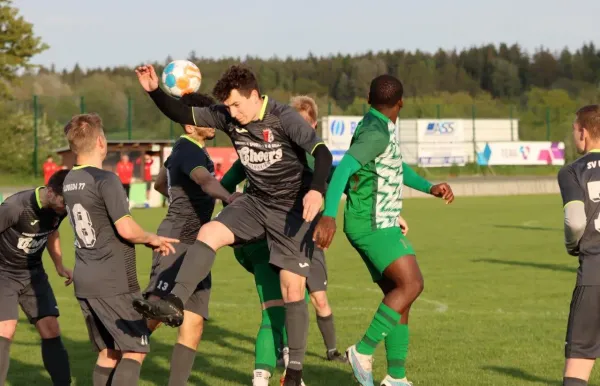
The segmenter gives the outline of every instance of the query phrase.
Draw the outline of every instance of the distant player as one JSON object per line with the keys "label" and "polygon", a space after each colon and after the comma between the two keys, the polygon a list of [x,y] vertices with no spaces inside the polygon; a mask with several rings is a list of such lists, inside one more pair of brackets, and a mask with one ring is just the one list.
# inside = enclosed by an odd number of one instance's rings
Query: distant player
{"label": "distant player", "polygon": [[573,138],[577,152],[583,156],[563,167],[558,174],[558,181],[564,207],[564,241],[568,253],[579,258],[576,286],[573,292],[568,321],[565,345],[565,353],[566,361],[564,371],[563,386],[572,386],[587,385],[596,358],[600,357],[600,105],[590,105],[578,109],[573,126]]}
{"label": "distant player", "polygon": [[371,107],[357,127],[348,150],[337,167],[327,191],[324,214],[317,225],[314,233],[318,246],[328,249],[336,229],[336,217],[340,199],[345,190],[347,197],[344,216],[344,231],[349,241],[363,259],[373,278],[384,294],[384,298],[363,338],[347,350],[347,355],[357,380],[362,386],[373,386],[372,367],[372,356],[378,344],[384,339],[389,370],[381,386],[410,386],[405,376],[405,362],[408,350],[408,316],[411,305],[423,290],[423,279],[412,247],[399,224],[399,218],[402,207],[402,195],[403,185],[443,198],[449,203],[453,201],[453,192],[447,184],[433,185],[420,177],[402,161],[400,146],[396,137],[396,119],[402,106],[403,87],[399,80],[389,74],[374,78],[370,86],[369,101]]}
{"label": "distant player", "polygon": [[20,192],[9,197],[0,206],[0,385],[5,385],[9,364],[9,351],[18,321],[18,307],[20,306],[31,324],[35,325],[41,337],[42,359],[54,385],[71,385],[69,358],[61,339],[58,320],[59,314],[57,302],[42,263],[42,256],[46,246],[59,276],[66,278],[65,285],[71,284],[72,272],[63,266],[58,229],[66,214],[62,195],[64,178],[69,171],[56,171],[50,178],[46,186]]}
{"label": "distant player", "polygon": [[[270,263],[280,268],[281,289],[286,309],[286,323],[290,358],[284,386],[297,386],[301,384],[302,371],[308,333],[308,309],[304,299],[306,278],[310,271],[312,255],[315,250],[311,235],[312,223],[322,207],[322,196],[330,170],[332,155],[307,122],[291,107],[276,102],[261,94],[255,75],[248,69],[241,66],[231,66],[216,83],[213,93],[222,104],[204,108],[190,107],[167,95],[158,87],[158,78],[152,66],[141,66],[136,71],[140,83],[165,115],[179,123],[213,127],[226,133],[231,139],[241,159],[250,183],[246,194],[222,210],[214,220],[202,226],[195,244],[187,252],[176,280],[176,285],[169,295],[157,301],[138,301],[134,306],[145,315],[176,325],[181,323],[183,306],[198,284],[210,272],[218,249],[225,246],[249,242],[266,236],[270,246]],[[307,151],[315,157],[314,173],[307,165],[306,155]]]}
{"label": "distant player", "polygon": [[52,155],[48,155],[46,160],[43,165],[44,184],[48,184],[48,182],[52,175],[62,168],[54,162]]}
{"label": "distant player", "polygon": [[[205,140],[213,139],[215,135],[215,128],[184,125],[185,134],[175,143],[171,154],[161,169],[155,184],[155,189],[163,195],[169,198],[169,206],[167,214],[157,230],[158,235],[177,239],[181,242],[175,246],[176,254],[162,257],[158,252],[154,254],[150,281],[144,294],[147,298],[154,299],[168,294],[172,288],[186,251],[195,241],[201,226],[211,220],[216,198],[231,203],[239,194],[231,194],[225,190],[213,175],[214,165],[205,147]],[[192,370],[197,348],[203,332],[204,320],[208,320],[209,312],[208,307],[211,288],[211,274],[198,285],[185,305],[183,323],[179,328],[177,342],[172,353],[170,364],[171,369],[168,386],[186,386]],[[188,106],[205,107],[215,103],[211,97],[202,94],[193,93],[184,95],[180,100]],[[149,320],[149,328],[153,331],[157,328],[160,322]]]}
{"label": "distant player", "polygon": [[133,175],[133,171],[134,167],[127,154],[122,154],[120,160],[116,166],[116,173],[119,177],[121,182],[122,183],[126,193],[126,195],[129,199],[131,183]]}
{"label": "distant player", "polygon": [[131,301],[141,296],[136,271],[135,244],[144,244],[164,254],[175,251],[171,243],[177,241],[146,232],[131,218],[127,196],[117,175],[101,168],[107,153],[107,144],[100,117],[95,114],[75,115],[64,129],[71,150],[76,156],[76,164],[66,177],[64,183],[64,198],[70,222],[75,234],[75,258],[74,281],[75,293],[83,314],[91,342],[99,353],[93,375],[93,386],[108,385],[117,386],[136,385],[139,380],[141,364],[149,348],[148,336],[150,332],[144,319],[131,308]]}
{"label": "distant player", "polygon": [[136,164],[140,165],[143,161],[143,179],[146,184],[146,198],[145,207],[149,209],[150,197],[152,189],[152,172],[151,172],[154,161],[150,152],[146,152],[143,157],[137,159]]}

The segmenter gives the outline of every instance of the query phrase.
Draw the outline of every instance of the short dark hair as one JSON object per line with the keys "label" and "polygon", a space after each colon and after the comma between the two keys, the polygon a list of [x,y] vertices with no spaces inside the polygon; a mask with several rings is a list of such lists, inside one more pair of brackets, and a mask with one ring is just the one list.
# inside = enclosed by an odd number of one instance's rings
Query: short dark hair
{"label": "short dark hair", "polygon": [[234,65],[229,67],[217,82],[213,90],[213,94],[218,100],[222,102],[229,98],[232,90],[236,89],[242,96],[249,97],[252,91],[255,90],[260,94],[259,86],[255,74],[248,68],[241,65]]}
{"label": "short dark hair", "polygon": [[392,107],[398,103],[403,97],[403,86],[400,80],[391,75],[380,75],[373,79],[370,85],[369,96],[369,104],[375,106]]}
{"label": "short dark hair", "polygon": [[189,93],[184,95],[180,98],[181,102],[188,106],[195,107],[208,107],[212,105],[216,104],[215,99],[209,95],[201,93],[195,92],[193,93]]}
{"label": "short dark hair", "polygon": [[66,177],[69,172],[69,170],[63,169],[54,173],[50,178],[47,184],[47,188],[50,188],[55,194],[60,195],[62,196],[63,192],[63,187],[64,181]]}
{"label": "short dark hair", "polygon": [[588,105],[580,108],[576,113],[576,119],[580,126],[588,131],[593,139],[600,139],[600,107],[599,103],[594,105]]}

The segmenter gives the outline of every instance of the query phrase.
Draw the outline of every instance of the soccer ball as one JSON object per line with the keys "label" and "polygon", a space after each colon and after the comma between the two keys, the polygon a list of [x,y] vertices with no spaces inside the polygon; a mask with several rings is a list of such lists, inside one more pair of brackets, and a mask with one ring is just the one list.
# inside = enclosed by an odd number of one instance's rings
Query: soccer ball
{"label": "soccer ball", "polygon": [[202,75],[198,67],[193,63],[187,60],[175,60],[168,64],[165,68],[162,74],[162,82],[167,91],[172,95],[176,97],[180,97],[186,94],[196,92],[200,88]]}

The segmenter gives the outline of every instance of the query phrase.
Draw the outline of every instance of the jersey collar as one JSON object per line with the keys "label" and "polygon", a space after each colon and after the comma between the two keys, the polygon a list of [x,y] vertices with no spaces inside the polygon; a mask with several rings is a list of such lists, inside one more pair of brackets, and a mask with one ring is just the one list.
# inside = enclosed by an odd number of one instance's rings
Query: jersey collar
{"label": "jersey collar", "polygon": [[204,146],[200,143],[194,139],[187,135],[181,135],[181,138],[184,138],[197,145],[198,147],[203,148]]}
{"label": "jersey collar", "polygon": [[40,195],[40,190],[46,187],[44,186],[40,186],[35,189],[35,196],[36,202],[38,206],[39,209],[43,208],[42,207],[42,205]]}
{"label": "jersey collar", "polygon": [[259,116],[259,120],[263,120],[269,100],[269,99],[268,95],[264,95],[263,98],[263,102],[261,110]]}
{"label": "jersey collar", "polygon": [[88,167],[94,167],[91,165],[76,165],[71,169],[73,170],[77,170],[82,169]]}
{"label": "jersey collar", "polygon": [[371,114],[383,120],[387,123],[392,122],[390,119],[379,111],[372,107],[371,107],[368,112],[368,114]]}

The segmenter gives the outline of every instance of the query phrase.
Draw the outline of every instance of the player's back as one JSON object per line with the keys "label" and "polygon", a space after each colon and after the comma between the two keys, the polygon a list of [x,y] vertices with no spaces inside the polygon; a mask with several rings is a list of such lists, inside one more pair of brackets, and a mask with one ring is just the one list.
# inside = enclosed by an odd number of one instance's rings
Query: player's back
{"label": "player's back", "polygon": [[136,272],[135,249],[133,245],[120,237],[115,226],[116,222],[129,215],[129,204],[123,187],[118,178],[114,173],[90,166],[76,166],[65,178],[63,192],[69,218],[75,234],[76,259],[74,273],[75,296],[83,298],[105,297],[134,292],[139,290]]}
{"label": "player's back", "polygon": [[202,225],[210,221],[215,205],[215,199],[209,196],[191,177],[193,170],[200,167],[205,168],[210,174],[214,176],[214,164],[206,150],[197,142],[187,136],[182,136],[175,144],[171,154],[165,163],[168,177],[169,209],[166,216],[158,230],[158,235],[171,237],[179,239],[181,243],[193,244]]}
{"label": "player's back", "polygon": [[396,125],[377,110],[371,109],[363,118],[357,127],[352,139],[349,154],[363,166],[350,179],[346,188],[347,200],[345,213],[346,219],[344,229],[348,232],[369,232],[375,229],[398,226],[397,220],[402,207],[402,190],[403,186],[402,159],[399,143],[396,138]]}

